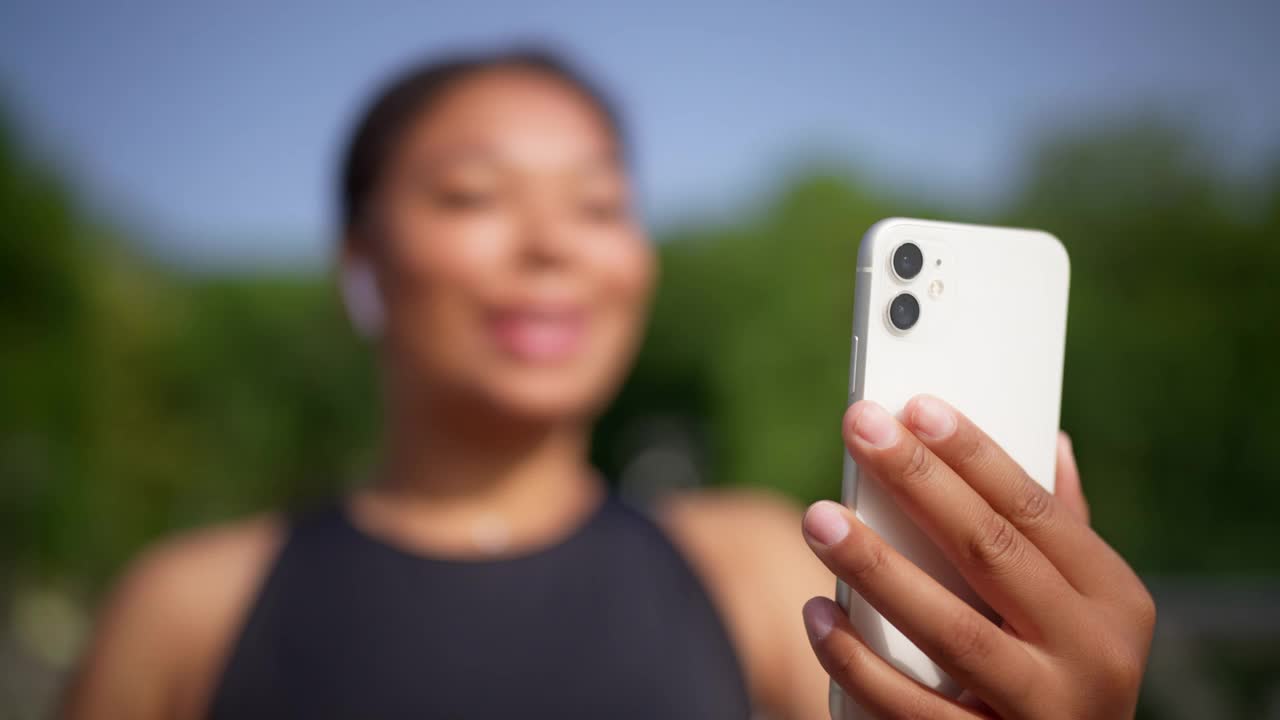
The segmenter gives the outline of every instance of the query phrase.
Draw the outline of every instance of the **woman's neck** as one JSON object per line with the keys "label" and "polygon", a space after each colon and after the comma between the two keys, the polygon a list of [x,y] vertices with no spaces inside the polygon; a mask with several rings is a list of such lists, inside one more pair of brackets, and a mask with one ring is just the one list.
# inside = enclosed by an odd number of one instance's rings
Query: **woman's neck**
{"label": "woman's neck", "polygon": [[369,488],[356,494],[352,501],[353,519],[366,530],[412,550],[461,556],[515,555],[553,542],[574,530],[601,501],[603,489],[587,462],[589,431],[586,423],[523,421],[462,407],[446,407],[438,400],[413,403],[403,394],[387,397],[383,460]]}

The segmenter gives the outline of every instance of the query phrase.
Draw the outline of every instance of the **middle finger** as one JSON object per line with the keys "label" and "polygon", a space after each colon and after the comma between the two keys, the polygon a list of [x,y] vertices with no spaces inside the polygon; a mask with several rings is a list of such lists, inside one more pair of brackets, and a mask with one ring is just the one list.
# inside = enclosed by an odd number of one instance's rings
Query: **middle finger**
{"label": "middle finger", "polygon": [[1105,595],[1119,587],[1126,587],[1132,572],[1116,552],[1083,522],[1064,510],[1055,497],[1038,484],[993,440],[964,415],[941,400],[930,396],[916,396],[905,408],[904,417],[922,443],[970,485],[995,511],[1010,521],[1019,532],[1036,546],[1073,587],[1086,596]]}

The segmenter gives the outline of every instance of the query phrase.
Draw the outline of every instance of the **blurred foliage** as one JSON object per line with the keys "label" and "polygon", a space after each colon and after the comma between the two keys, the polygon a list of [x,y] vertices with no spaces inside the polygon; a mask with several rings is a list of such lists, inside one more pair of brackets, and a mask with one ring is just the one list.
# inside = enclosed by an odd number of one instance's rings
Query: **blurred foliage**
{"label": "blurred foliage", "polygon": [[[93,593],[141,544],[168,531],[336,492],[367,467],[376,434],[372,356],[347,328],[327,277],[307,275],[206,275],[159,265],[89,220],[61,184],[23,152],[15,133],[0,126],[0,588],[19,578],[56,583],[77,594]],[[1160,120],[1141,119],[1055,133],[1037,145],[1017,194],[1001,216],[964,219],[1042,227],[1062,237],[1074,260],[1063,425],[1073,434],[1098,527],[1141,571],[1227,574],[1280,572],[1280,527],[1273,521],[1280,491],[1274,448],[1280,433],[1280,384],[1274,375],[1280,344],[1280,176],[1250,183],[1223,176],[1192,136]],[[857,239],[873,221],[889,215],[936,216],[936,212],[883,197],[843,170],[812,168],[781,184],[779,193],[737,224],[674,228],[660,242],[664,271],[649,337],[632,378],[597,432],[596,461],[615,478],[639,448],[636,429],[653,417],[678,419],[699,447],[712,482],[774,487],[802,500],[837,495],[840,457],[838,426],[844,403]]]}
{"label": "blurred foliage", "polygon": [[132,246],[88,223],[66,192],[19,151],[12,131],[0,135],[0,428],[0,590],[16,577],[61,584],[78,593],[96,590],[142,544],[170,531],[329,493],[363,461],[374,430],[371,357],[351,336],[325,279],[311,276],[206,276],[160,267],[133,253]]}

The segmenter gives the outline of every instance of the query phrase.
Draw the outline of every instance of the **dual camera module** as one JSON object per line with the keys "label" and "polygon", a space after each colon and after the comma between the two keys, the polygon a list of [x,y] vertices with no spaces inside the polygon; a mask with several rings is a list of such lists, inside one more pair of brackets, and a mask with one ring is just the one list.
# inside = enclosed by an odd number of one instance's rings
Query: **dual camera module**
{"label": "dual camera module", "polygon": [[[891,267],[896,277],[903,282],[909,282],[920,274],[924,266],[924,256],[920,246],[910,242],[905,242],[895,248],[891,257]],[[897,331],[904,332],[910,330],[919,320],[922,309],[917,298],[909,292],[902,292],[893,299],[889,306],[887,316],[890,323]]]}

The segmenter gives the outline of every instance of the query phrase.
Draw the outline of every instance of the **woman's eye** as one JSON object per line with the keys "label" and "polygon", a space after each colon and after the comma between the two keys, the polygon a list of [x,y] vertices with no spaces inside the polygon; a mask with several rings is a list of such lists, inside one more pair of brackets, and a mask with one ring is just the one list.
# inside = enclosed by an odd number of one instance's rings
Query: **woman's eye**
{"label": "woman's eye", "polygon": [[443,189],[434,193],[433,198],[436,205],[446,210],[463,211],[483,209],[493,204],[496,200],[496,196],[493,192],[462,189]]}
{"label": "woman's eye", "polygon": [[625,202],[611,198],[601,198],[599,199],[587,199],[580,203],[579,208],[584,218],[590,221],[603,223],[616,221],[624,216],[626,212]]}

